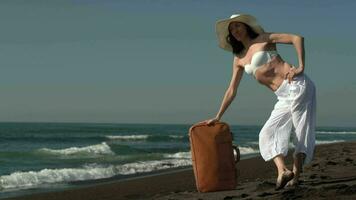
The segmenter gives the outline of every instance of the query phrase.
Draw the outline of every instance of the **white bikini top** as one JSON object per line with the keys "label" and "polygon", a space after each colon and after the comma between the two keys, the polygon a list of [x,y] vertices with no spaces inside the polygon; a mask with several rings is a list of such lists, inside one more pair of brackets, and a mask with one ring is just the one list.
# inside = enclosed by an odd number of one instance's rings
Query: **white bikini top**
{"label": "white bikini top", "polygon": [[255,77],[255,73],[259,66],[263,65],[263,64],[267,63],[271,60],[274,55],[278,55],[278,52],[275,50],[265,50],[261,51],[258,51],[254,53],[251,59],[251,63],[244,66],[246,73],[250,74],[252,73]]}

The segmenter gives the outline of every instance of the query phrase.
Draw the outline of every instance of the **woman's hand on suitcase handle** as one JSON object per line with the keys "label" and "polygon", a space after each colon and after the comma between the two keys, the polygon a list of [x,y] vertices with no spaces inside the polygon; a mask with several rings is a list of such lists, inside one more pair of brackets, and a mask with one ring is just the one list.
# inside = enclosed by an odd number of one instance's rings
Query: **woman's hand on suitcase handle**
{"label": "woman's hand on suitcase handle", "polygon": [[205,121],[207,125],[209,125],[214,124],[214,123],[219,121],[220,119],[216,117],[211,119],[205,120]]}

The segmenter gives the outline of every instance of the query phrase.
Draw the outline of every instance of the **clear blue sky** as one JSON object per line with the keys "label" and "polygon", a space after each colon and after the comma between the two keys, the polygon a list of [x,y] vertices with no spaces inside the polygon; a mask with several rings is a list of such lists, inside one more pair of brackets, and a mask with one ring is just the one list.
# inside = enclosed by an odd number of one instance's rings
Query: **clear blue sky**
{"label": "clear blue sky", "polygon": [[[139,0],[113,1],[103,0],[49,1],[5,0],[0,2],[0,93],[0,121],[59,122],[104,122],[127,123],[192,123],[214,117],[219,108],[225,91],[230,81],[232,68],[232,55],[218,47],[214,27],[216,21],[238,12],[249,13],[256,16],[266,31],[292,33],[305,36],[306,62],[306,74],[313,79],[317,87],[317,126],[356,126],[356,82],[355,50],[355,26],[351,25],[356,16],[356,1],[278,1],[274,0],[266,1],[215,1],[207,0],[181,1],[153,0],[149,1]],[[238,95],[223,116],[222,120],[235,125],[262,125],[268,118],[276,100],[274,94],[264,86],[257,83],[251,76],[245,74],[238,90]],[[293,45],[277,44],[278,49],[283,59],[297,66],[297,55]]]}

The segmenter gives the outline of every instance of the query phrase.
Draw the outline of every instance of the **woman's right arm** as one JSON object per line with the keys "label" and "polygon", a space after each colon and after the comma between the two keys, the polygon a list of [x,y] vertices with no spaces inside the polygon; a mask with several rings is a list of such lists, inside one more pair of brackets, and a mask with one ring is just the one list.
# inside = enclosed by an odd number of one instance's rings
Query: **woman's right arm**
{"label": "woman's right arm", "polygon": [[219,121],[224,113],[235,97],[237,93],[237,89],[243,75],[243,67],[238,64],[238,59],[235,55],[234,57],[232,75],[232,77],[228,88],[225,93],[222,103],[218,112],[215,118],[214,119],[208,120],[208,124],[209,124],[214,121]]}

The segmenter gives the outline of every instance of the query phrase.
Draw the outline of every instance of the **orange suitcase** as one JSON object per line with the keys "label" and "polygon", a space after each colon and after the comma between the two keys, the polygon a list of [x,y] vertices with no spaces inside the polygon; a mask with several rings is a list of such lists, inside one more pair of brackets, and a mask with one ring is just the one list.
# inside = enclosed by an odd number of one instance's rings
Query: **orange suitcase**
{"label": "orange suitcase", "polygon": [[[240,152],[236,145],[232,144],[233,137],[228,124],[220,121],[215,123],[212,125],[208,125],[204,122],[200,122],[189,128],[189,136],[191,151],[192,162],[194,173],[197,190],[200,192],[207,192],[236,189],[237,183],[237,175],[236,164],[240,159]],[[236,154],[234,156],[234,149]]]}

